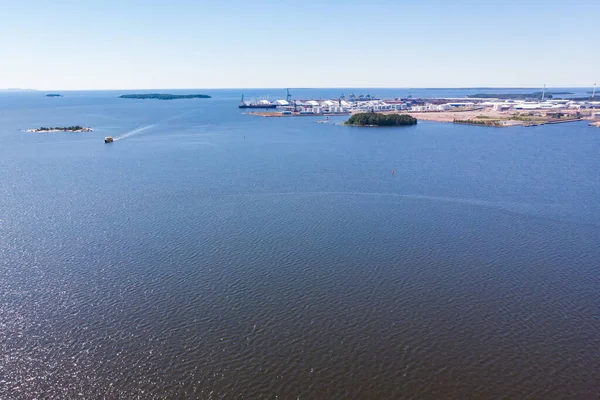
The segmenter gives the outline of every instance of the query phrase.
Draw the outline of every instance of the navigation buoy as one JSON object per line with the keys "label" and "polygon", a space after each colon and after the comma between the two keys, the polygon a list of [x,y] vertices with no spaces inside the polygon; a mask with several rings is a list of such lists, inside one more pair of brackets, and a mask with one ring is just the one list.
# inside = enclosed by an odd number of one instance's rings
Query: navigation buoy
{"label": "navigation buoy", "polygon": [[396,170],[392,169],[392,175],[395,175],[395,171]]}

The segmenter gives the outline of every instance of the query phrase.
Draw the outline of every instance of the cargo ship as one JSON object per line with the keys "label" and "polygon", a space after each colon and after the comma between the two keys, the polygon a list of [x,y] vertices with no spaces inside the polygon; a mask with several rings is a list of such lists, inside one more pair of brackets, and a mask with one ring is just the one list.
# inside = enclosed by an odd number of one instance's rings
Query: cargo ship
{"label": "cargo ship", "polygon": [[257,102],[251,103],[253,102],[246,102],[244,101],[244,97],[243,94],[241,100],[239,104],[239,108],[251,108],[268,109],[272,109],[277,107],[277,105],[272,103],[267,100],[261,100]]}

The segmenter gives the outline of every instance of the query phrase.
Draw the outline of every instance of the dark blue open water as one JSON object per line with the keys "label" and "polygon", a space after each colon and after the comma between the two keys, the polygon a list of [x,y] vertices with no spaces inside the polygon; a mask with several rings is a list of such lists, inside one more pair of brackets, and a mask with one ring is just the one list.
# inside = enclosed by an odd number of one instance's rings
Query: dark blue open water
{"label": "dark blue open water", "polygon": [[[166,101],[117,99],[118,92],[66,92],[64,98],[46,98],[38,93],[0,95],[0,399],[141,398],[421,399],[470,398],[594,399],[600,397],[600,130],[581,123],[502,129],[422,122],[407,128],[365,129],[313,123],[317,118],[261,118],[244,115],[236,108],[241,91],[210,91],[214,99]],[[25,133],[19,129],[75,123],[92,127],[93,133]],[[298,97],[327,97],[340,95],[338,90],[302,90]],[[427,94],[460,97],[468,90],[427,90]],[[135,130],[139,132],[107,146],[101,139]],[[376,96],[406,95],[405,90],[370,91]],[[248,97],[280,92],[246,91]]]}

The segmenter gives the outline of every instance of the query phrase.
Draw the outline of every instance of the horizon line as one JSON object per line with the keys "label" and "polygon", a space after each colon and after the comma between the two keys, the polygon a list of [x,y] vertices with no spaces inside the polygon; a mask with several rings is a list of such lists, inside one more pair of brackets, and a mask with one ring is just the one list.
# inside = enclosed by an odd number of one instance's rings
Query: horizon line
{"label": "horizon line", "polygon": [[[266,89],[271,90],[275,89],[282,90],[308,90],[331,89],[392,89],[415,90],[432,90],[455,89],[541,89],[545,86],[467,86],[427,87],[423,86],[417,87],[411,87],[375,86],[371,87],[365,86],[356,86],[316,87],[203,87],[194,87],[178,88],[174,87],[138,88],[120,88],[98,89],[93,88],[75,89],[47,89],[17,88],[12,87],[6,88],[0,88],[0,92],[38,92],[61,91],[126,91],[173,90],[247,90]],[[585,89],[592,88],[595,86],[546,86],[546,89],[558,89],[562,88]]]}

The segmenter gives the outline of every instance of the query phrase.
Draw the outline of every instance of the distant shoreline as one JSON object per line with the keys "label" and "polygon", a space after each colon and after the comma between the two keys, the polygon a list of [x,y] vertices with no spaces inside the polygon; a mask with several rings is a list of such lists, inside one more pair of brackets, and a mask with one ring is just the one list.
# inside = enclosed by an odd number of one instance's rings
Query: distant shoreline
{"label": "distant shoreline", "polygon": [[412,112],[405,113],[419,120],[435,122],[450,123],[491,127],[533,126],[560,123],[575,122],[584,120],[585,116],[574,113],[563,112],[562,115],[548,116],[531,116],[526,112],[518,113],[510,113],[492,110],[493,109],[479,109],[475,110],[434,111]]}
{"label": "distant shoreline", "polygon": [[165,100],[186,99],[190,99],[199,98],[204,99],[211,98],[211,96],[203,94],[181,95],[168,94],[152,93],[147,94],[127,94],[119,96],[119,98],[130,99],[152,99]]}
{"label": "distant shoreline", "polygon": [[539,100],[543,98],[549,99],[553,98],[553,95],[573,95],[573,92],[563,91],[548,91],[548,92],[518,93],[481,93],[466,95],[467,98],[474,99],[492,99],[515,100]]}

